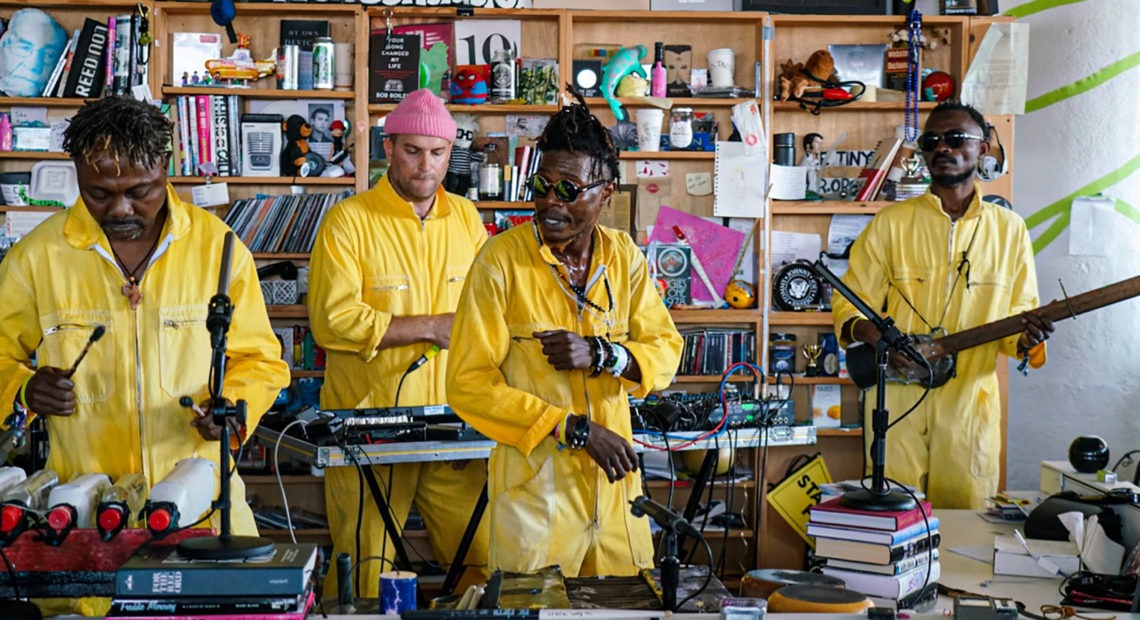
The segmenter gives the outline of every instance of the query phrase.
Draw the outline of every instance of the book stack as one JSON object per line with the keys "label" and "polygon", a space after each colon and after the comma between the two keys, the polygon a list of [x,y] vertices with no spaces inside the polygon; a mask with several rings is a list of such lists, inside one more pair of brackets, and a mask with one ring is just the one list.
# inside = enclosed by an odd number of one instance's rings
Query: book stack
{"label": "book stack", "polygon": [[314,601],[313,574],[318,558],[316,544],[278,544],[271,555],[245,560],[191,560],[179,555],[175,546],[144,546],[116,572],[115,592],[108,618],[122,618],[175,620],[191,618],[259,620],[298,620],[306,616]]}
{"label": "book stack", "polygon": [[807,533],[816,538],[816,557],[827,561],[822,573],[845,580],[848,588],[864,594],[876,600],[876,604],[901,609],[912,608],[929,584],[936,583],[940,576],[938,546],[940,542],[939,519],[931,514],[929,502],[920,502],[920,506],[904,511],[867,511],[840,506],[839,498],[833,498],[811,508]]}

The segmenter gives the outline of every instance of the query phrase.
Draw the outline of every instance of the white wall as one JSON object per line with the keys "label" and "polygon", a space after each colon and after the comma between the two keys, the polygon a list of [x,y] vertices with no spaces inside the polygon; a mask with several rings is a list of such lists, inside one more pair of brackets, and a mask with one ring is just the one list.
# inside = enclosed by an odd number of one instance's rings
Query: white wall
{"label": "white wall", "polygon": [[[1044,459],[1065,460],[1070,440],[1081,434],[1097,433],[1109,442],[1112,464],[1127,451],[1140,447],[1140,306],[1140,298],[1057,323],[1057,332],[1049,342],[1049,362],[1044,368],[1022,378],[1011,365],[1007,488],[1032,489],[1038,488],[1038,462]],[[1092,90],[1016,118],[1014,207],[1024,218],[1112,172],[1140,154],[1140,67],[1134,67]],[[1031,25],[1029,99],[1089,76],[1113,62],[1140,52],[1140,0],[1087,0],[1028,15],[1021,20]],[[1140,274],[1140,224],[1117,214],[1112,225],[1099,228],[1108,256],[1075,256],[1070,253],[1067,230],[1036,255],[1041,302],[1062,297],[1058,277],[1070,296]],[[1105,193],[1140,208],[1140,171],[1104,189]],[[1022,0],[1002,0],[1002,10],[1041,4]],[[1051,220],[1029,230],[1035,241],[1047,230]]]}

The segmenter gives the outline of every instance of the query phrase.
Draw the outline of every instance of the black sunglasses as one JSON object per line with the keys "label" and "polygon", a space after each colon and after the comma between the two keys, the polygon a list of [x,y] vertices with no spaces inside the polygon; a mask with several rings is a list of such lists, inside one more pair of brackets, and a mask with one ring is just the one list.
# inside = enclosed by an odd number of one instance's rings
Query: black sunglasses
{"label": "black sunglasses", "polygon": [[547,196],[552,187],[556,197],[564,202],[573,202],[583,193],[611,181],[607,179],[599,180],[580,188],[570,181],[563,179],[556,183],[552,183],[544,177],[534,174],[527,182],[528,187],[532,190],[536,199]]}
{"label": "black sunglasses", "polygon": [[954,149],[961,147],[967,140],[984,140],[984,136],[973,135],[960,130],[953,130],[945,133],[937,132],[925,132],[919,137],[917,142],[922,151],[927,152],[935,150],[938,146],[939,142],[944,142],[947,147]]}

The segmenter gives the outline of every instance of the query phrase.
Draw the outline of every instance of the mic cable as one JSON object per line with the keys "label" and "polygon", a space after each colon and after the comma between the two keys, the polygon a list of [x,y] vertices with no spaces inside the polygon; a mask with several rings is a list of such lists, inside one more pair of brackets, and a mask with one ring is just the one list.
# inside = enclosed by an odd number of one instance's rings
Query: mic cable
{"label": "mic cable", "polygon": [[394,400],[393,406],[398,407],[403,383],[407,376],[425,364],[431,359],[438,355],[442,349],[437,345],[433,344],[426,352],[409,365],[402,375],[399,381]]}

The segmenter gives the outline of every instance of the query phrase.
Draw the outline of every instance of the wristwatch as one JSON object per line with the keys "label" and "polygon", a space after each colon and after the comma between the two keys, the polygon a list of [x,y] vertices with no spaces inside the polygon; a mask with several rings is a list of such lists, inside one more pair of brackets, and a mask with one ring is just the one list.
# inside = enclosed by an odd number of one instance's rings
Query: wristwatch
{"label": "wristwatch", "polygon": [[578,450],[583,448],[588,444],[590,433],[589,418],[583,414],[576,417],[575,424],[568,434],[568,444],[571,450]]}

